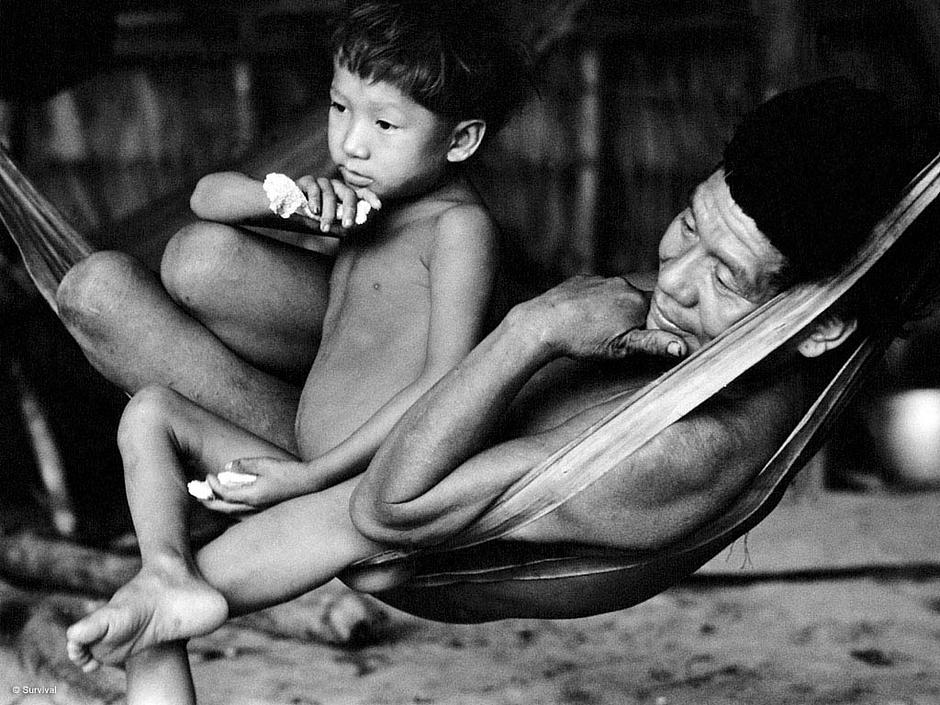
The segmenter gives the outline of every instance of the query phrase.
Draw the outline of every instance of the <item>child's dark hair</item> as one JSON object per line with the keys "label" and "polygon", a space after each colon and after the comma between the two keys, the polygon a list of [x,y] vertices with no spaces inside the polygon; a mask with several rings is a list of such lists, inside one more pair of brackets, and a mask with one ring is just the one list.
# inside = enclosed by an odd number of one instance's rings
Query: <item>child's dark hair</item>
{"label": "child's dark hair", "polygon": [[352,3],[349,11],[333,35],[334,60],[342,67],[366,80],[383,81],[395,86],[418,104],[450,120],[478,118],[485,120],[490,130],[498,130],[526,96],[530,85],[527,54],[521,42],[515,40],[490,9],[478,0],[365,0]]}

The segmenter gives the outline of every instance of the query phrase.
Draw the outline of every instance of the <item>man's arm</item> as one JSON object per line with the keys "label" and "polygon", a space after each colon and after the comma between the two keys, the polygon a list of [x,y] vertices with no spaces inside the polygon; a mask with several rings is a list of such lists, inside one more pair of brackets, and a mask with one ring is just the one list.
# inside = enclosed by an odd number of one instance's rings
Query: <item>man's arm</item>
{"label": "man's arm", "polygon": [[663,331],[641,331],[647,308],[646,296],[619,278],[579,277],[513,309],[500,325],[477,347],[409,410],[381,447],[356,490],[351,507],[354,521],[363,533],[381,542],[429,542],[474,518],[508,484],[570,438],[604,410],[599,409],[543,433],[490,446],[505,422],[507,409],[523,385],[546,363],[564,356],[609,360],[621,359],[640,349],[661,354],[677,345],[685,352],[681,339]]}
{"label": "man's arm", "polygon": [[802,381],[798,372],[774,377],[764,388],[750,388],[746,394],[718,395],[658,435],[593,484],[544,517],[512,533],[513,538],[540,542],[571,541],[631,550],[656,549],[678,538],[715,516],[737,496],[783,442],[796,423],[803,408]]}

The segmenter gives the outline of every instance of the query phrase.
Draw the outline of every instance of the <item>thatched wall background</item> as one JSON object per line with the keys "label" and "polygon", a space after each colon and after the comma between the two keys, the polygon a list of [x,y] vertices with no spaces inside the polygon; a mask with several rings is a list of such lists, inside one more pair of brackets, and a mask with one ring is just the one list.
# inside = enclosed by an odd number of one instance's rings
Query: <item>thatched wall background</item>
{"label": "thatched wall background", "polygon": [[[514,0],[503,4],[515,23],[536,40],[541,92],[501,134],[475,168],[478,184],[538,285],[578,271],[617,272],[653,268],[658,237],[672,216],[682,207],[689,189],[714,166],[738,116],[773,92],[825,74],[847,74],[868,87],[883,88],[906,109],[940,111],[940,11],[932,0],[597,0]],[[309,153],[295,125],[324,102],[330,70],[325,31],[342,2],[305,0],[197,3],[131,0],[95,3],[34,0],[24,18],[9,11],[16,3],[0,0],[0,32],[26,31],[9,21],[32,22],[19,54],[2,53],[0,128],[24,168],[83,231],[94,233],[101,243],[137,252],[155,265],[168,222],[184,216],[186,190],[200,174],[237,163],[292,132],[293,164],[323,165],[322,131],[310,129]],[[112,432],[124,398],[105,391],[52,320],[22,317],[6,322],[0,342],[0,359],[19,358],[51,408],[70,471],[73,495],[91,518],[84,530],[102,530],[100,517],[111,512],[91,490],[105,482],[119,483]],[[19,423],[7,403],[12,383],[0,378],[0,465],[15,466],[25,452],[8,431]],[[87,44],[65,41],[63,32],[97,26],[112,48],[106,56],[89,54]],[[80,13],[94,13],[105,25],[77,21]],[[11,71],[29,74],[29,82],[9,81]],[[70,55],[50,48],[86,47]]]}
{"label": "thatched wall background", "polygon": [[[715,163],[738,116],[770,93],[818,76],[839,73],[852,76],[863,85],[887,89],[904,106],[937,108],[937,73],[932,67],[930,30],[917,8],[919,1],[825,0],[550,2],[514,1],[506,10],[540,44],[541,93],[504,132],[479,171],[479,180],[508,232],[541,271],[555,276],[583,270],[618,271],[652,267],[659,233],[684,200],[689,187]],[[49,99],[20,101],[13,108],[10,140],[29,169],[82,227],[93,230],[140,209],[155,197],[182,187],[198,174],[236,161],[321,100],[330,70],[325,41],[337,2],[246,3],[237,11],[224,2],[220,12],[154,10],[174,3],[120,2],[115,43],[117,53],[107,68]]]}

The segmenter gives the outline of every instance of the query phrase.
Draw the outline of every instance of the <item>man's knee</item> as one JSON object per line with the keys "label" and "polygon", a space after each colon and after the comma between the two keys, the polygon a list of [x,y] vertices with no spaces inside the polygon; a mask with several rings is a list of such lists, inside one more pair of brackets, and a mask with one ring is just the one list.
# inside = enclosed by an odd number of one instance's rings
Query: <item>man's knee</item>
{"label": "man's knee", "polygon": [[168,242],[161,261],[160,275],[163,285],[176,302],[188,308],[198,306],[218,295],[219,288],[229,285],[238,277],[235,259],[243,248],[245,235],[228,225],[200,221],[183,227]]}
{"label": "man's knee", "polygon": [[115,251],[96,252],[73,266],[62,279],[56,293],[59,316],[70,329],[93,333],[109,325],[109,314],[115,310],[115,302],[120,301],[128,292],[138,287],[143,277],[150,276],[144,266],[129,255]]}

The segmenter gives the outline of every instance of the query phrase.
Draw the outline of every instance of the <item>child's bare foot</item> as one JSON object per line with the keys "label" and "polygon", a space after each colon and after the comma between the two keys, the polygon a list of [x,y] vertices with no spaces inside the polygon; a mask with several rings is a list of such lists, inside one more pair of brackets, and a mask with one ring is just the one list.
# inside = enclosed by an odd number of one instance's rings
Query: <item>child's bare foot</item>
{"label": "child's bare foot", "polygon": [[151,565],[143,567],[136,577],[116,592],[107,604],[74,624],[66,631],[68,657],[86,672],[94,670],[102,663],[114,664],[123,662],[127,657],[157,643],[181,640],[211,632],[223,624],[228,615],[228,606],[223,596],[199,577],[182,567],[158,568]]}

